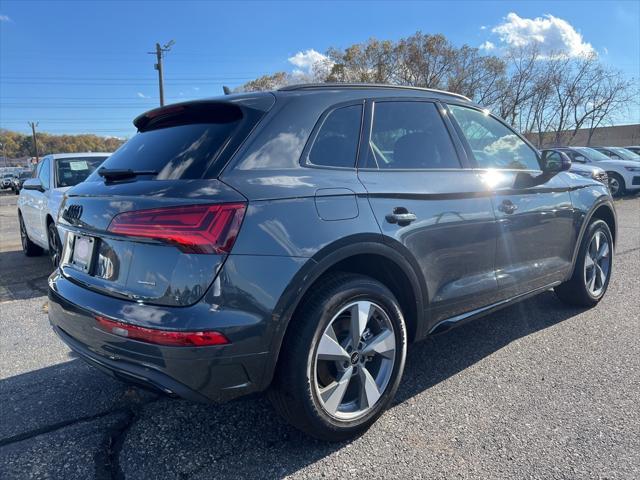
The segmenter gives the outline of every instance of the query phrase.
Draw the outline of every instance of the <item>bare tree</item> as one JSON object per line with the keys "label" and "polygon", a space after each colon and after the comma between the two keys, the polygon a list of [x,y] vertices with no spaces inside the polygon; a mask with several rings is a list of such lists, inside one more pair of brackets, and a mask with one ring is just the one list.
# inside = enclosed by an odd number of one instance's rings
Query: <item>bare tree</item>
{"label": "bare tree", "polygon": [[395,49],[398,64],[395,77],[396,83],[429,88],[446,88],[448,77],[452,71],[455,61],[456,49],[442,34],[431,35],[418,32],[405,39],[401,39],[397,44]]}
{"label": "bare tree", "polygon": [[494,56],[481,55],[479,49],[465,45],[457,51],[447,81],[447,90],[464,95],[472,99],[477,103],[488,106],[496,104],[504,91],[506,78],[506,66],[505,62]]}
{"label": "bare tree", "polygon": [[331,71],[325,80],[332,82],[355,82],[378,83],[392,83],[394,75],[393,70],[396,64],[393,42],[387,41],[379,41],[373,38],[362,44],[355,44],[344,50],[333,48],[328,51],[327,55],[332,65]]}
{"label": "bare tree", "polygon": [[596,55],[572,57],[562,54],[542,55],[535,45],[509,49],[501,58],[485,54],[477,48],[468,46],[456,47],[443,35],[417,32],[413,35],[396,41],[383,41],[372,38],[366,42],[352,45],[344,49],[330,48],[326,55],[326,60],[320,61],[305,73],[292,73],[280,72],[258,78],[239,88],[245,91],[268,90],[292,83],[321,82],[352,82],[385,83],[443,89],[464,95],[496,112],[514,127],[533,138],[540,147],[547,143],[560,144],[572,142],[581,129],[589,129],[589,142],[596,127],[611,123],[621,110],[640,97],[637,92],[637,84],[624,78],[620,73],[604,66]]}
{"label": "bare tree", "polygon": [[291,81],[291,74],[284,72],[277,72],[270,75],[265,75],[246,83],[236,91],[244,91],[248,92],[257,91],[273,90],[289,84]]}

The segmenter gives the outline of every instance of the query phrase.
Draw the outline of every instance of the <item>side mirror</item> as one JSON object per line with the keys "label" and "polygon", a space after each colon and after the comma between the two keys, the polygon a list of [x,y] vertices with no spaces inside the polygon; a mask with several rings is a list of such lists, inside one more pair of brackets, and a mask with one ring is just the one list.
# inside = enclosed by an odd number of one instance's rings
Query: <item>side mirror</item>
{"label": "side mirror", "polygon": [[22,188],[26,190],[32,190],[42,192],[44,192],[44,189],[39,179],[37,178],[32,178],[27,180],[23,183],[23,184]]}
{"label": "side mirror", "polygon": [[542,154],[542,172],[549,174],[555,174],[560,172],[569,170],[571,166],[571,160],[567,154],[563,152],[553,151],[544,151]]}

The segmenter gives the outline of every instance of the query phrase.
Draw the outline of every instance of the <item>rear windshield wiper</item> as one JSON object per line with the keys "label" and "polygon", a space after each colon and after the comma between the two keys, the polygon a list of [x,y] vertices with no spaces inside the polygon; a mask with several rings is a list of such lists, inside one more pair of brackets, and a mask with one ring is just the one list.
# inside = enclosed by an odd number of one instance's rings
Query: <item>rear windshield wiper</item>
{"label": "rear windshield wiper", "polygon": [[122,169],[114,169],[100,168],[97,173],[106,180],[109,181],[131,178],[142,175],[157,175],[159,172],[152,170],[144,170]]}

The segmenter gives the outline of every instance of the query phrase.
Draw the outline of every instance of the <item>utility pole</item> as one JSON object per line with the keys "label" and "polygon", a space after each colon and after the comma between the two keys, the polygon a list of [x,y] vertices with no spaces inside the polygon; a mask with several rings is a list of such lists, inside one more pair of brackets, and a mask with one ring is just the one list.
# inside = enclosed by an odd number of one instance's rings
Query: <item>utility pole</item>
{"label": "utility pole", "polygon": [[0,144],[2,148],[4,163],[5,163],[5,167],[8,166],[8,163],[6,155],[6,142],[4,142]]}
{"label": "utility pole", "polygon": [[38,151],[37,138],[35,128],[38,126],[39,122],[28,122],[28,123],[31,127],[32,131],[32,135],[34,150],[35,152],[36,162],[39,162],[39,155]]}
{"label": "utility pole", "polygon": [[169,51],[175,42],[172,40],[168,42],[168,43],[161,47],[159,43],[156,43],[156,48],[154,52],[146,52],[150,54],[155,54],[157,62],[153,67],[158,71],[159,89],[160,106],[164,106],[164,91],[163,68],[163,59],[164,53]]}

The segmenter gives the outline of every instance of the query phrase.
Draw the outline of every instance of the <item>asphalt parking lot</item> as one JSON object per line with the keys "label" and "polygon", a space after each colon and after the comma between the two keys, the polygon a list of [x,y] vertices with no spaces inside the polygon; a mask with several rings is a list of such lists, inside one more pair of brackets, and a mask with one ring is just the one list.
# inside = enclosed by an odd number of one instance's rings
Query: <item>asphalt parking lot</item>
{"label": "asphalt parking lot", "polygon": [[47,257],[25,258],[20,251],[15,195],[1,194],[0,203],[0,478],[120,479],[289,478],[629,478],[640,478],[640,196],[628,197],[616,203],[620,227],[612,281],[607,296],[596,308],[586,311],[565,306],[550,292],[414,346],[410,351],[404,378],[394,406],[364,435],[351,443],[327,444],[310,440],[281,421],[263,397],[252,397],[213,407],[160,397],[117,382],[77,360],[49,329],[46,313],[46,279],[50,271]]}

